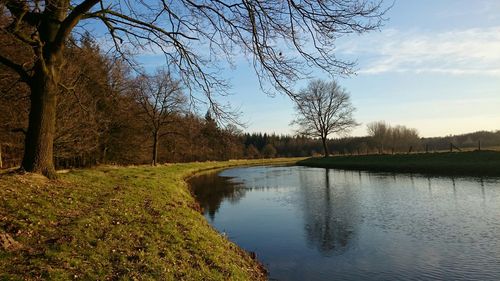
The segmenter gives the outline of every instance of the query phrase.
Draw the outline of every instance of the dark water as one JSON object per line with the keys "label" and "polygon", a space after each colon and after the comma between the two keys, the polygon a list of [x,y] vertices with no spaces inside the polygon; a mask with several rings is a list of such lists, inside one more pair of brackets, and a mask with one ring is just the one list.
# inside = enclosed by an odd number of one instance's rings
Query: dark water
{"label": "dark water", "polygon": [[221,173],[202,176],[192,180],[192,185],[208,220],[218,230],[227,234],[230,239],[246,250],[256,252],[258,258],[270,271],[270,279],[283,280],[500,280],[500,179],[430,177],[411,175],[398,175],[299,167],[251,167],[226,170]]}

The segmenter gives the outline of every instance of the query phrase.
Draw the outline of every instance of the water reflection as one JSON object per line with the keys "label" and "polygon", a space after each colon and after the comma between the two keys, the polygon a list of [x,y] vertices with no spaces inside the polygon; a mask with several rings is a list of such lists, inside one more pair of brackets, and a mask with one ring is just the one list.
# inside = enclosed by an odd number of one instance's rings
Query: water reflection
{"label": "water reflection", "polygon": [[194,191],[207,216],[215,228],[228,234],[229,238],[245,249],[256,252],[258,257],[270,271],[270,280],[433,280],[439,279],[458,280],[500,280],[500,180],[495,178],[438,177],[418,175],[334,170],[300,167],[251,167],[227,170],[219,174],[210,174],[190,180]]}
{"label": "water reflection", "polygon": [[245,188],[241,188],[241,183],[236,182],[229,177],[218,176],[217,173],[209,173],[190,178],[188,182],[191,187],[194,194],[199,203],[202,208],[203,212],[209,216],[211,220],[213,220],[221,204],[224,200],[234,203],[238,202],[241,198],[245,196],[246,190]]}
{"label": "water reflection", "polygon": [[302,188],[302,197],[304,201],[303,207],[304,217],[304,226],[309,246],[313,246],[317,248],[321,254],[328,256],[336,253],[341,253],[348,245],[349,240],[353,234],[354,228],[352,220],[356,218],[354,214],[355,210],[355,205],[345,203],[352,202],[352,198],[346,198],[353,195],[348,190],[340,191],[336,189],[335,183],[331,183],[331,176],[328,168],[321,172],[324,174],[323,181],[312,181],[302,171],[300,174],[300,185]]}

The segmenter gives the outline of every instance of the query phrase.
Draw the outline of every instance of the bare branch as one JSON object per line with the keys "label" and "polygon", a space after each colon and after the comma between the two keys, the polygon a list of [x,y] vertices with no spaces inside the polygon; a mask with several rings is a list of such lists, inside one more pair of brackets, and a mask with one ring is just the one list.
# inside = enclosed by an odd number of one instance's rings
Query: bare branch
{"label": "bare branch", "polygon": [[297,118],[291,123],[299,126],[297,132],[301,135],[320,138],[322,139],[326,157],[328,154],[328,150],[326,142],[328,137],[332,134],[340,134],[348,132],[354,127],[359,125],[352,116],[355,109],[350,102],[348,93],[338,85],[335,81],[327,82],[320,80],[312,80],[307,87],[295,95]]}
{"label": "bare branch", "polygon": [[14,62],[0,54],[0,63],[1,63],[8,67],[17,73],[24,82],[29,82],[30,78],[29,74],[27,72],[23,67],[23,66]]}
{"label": "bare branch", "polygon": [[64,43],[73,29],[84,15],[87,12],[95,5],[101,1],[99,0],[85,0],[80,4],[75,7],[71,12],[64,20],[61,25],[54,40],[54,45],[57,47],[61,47]]}

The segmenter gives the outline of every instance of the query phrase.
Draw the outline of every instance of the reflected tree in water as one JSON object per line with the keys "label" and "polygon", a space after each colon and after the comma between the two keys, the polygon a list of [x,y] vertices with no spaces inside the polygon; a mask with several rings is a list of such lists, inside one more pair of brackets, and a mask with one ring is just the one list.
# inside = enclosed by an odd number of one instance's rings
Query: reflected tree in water
{"label": "reflected tree in water", "polygon": [[317,182],[312,182],[304,175],[300,177],[301,183],[304,201],[304,226],[305,232],[308,242],[311,247],[316,247],[323,255],[328,256],[338,253],[342,253],[347,248],[349,241],[353,236],[356,217],[356,208],[351,204],[353,200],[347,198],[353,195],[347,190],[338,191],[331,183],[332,179],[328,169],[325,169],[323,181],[320,176]]}
{"label": "reflected tree in water", "polygon": [[233,182],[230,177],[224,177],[220,176],[216,173],[212,173],[194,177],[189,180],[189,183],[195,196],[203,210],[204,214],[208,214],[211,220],[214,220],[215,215],[219,209],[222,201],[226,199],[233,203],[235,203],[245,196],[246,189],[241,187],[240,183]]}

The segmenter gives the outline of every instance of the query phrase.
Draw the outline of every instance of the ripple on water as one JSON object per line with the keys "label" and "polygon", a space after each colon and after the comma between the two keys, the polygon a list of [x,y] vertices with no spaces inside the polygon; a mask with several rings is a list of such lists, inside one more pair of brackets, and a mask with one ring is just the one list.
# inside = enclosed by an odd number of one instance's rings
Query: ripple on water
{"label": "ripple on water", "polygon": [[232,240],[247,250],[255,251],[260,260],[269,268],[271,279],[284,280],[500,280],[500,179],[454,178],[331,170],[301,167],[250,167],[227,170],[221,173],[227,180],[206,180],[193,186],[200,196],[201,203],[215,227],[228,233]]}

